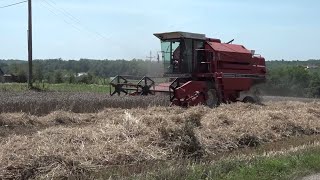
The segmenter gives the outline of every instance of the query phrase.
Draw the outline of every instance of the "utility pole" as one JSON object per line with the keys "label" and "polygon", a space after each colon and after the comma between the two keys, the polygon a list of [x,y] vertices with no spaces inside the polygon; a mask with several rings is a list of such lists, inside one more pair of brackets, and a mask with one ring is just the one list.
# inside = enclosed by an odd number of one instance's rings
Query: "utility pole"
{"label": "utility pole", "polygon": [[152,59],[156,57],[152,56],[152,51],[150,51],[150,53],[149,57],[147,56],[146,58],[150,60],[148,61],[152,61]]}
{"label": "utility pole", "polygon": [[[160,63],[160,54],[162,54],[163,57],[163,53],[163,51],[157,51],[157,62]],[[164,58],[162,57],[162,59]]]}
{"label": "utility pole", "polygon": [[32,0],[28,0],[28,63],[29,67],[28,80],[28,87],[31,88],[33,87],[32,80],[32,57],[33,59],[32,50],[33,52],[32,43]]}

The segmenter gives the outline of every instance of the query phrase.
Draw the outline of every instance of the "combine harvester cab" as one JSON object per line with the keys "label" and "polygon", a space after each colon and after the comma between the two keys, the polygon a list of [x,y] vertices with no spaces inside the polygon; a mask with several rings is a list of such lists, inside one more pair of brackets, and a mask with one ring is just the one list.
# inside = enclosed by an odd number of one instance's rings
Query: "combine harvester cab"
{"label": "combine harvester cab", "polygon": [[168,33],[156,33],[155,36],[161,40],[162,58],[165,70],[164,78],[165,77],[171,80],[169,83],[156,84],[151,78],[143,77],[135,83],[129,82],[127,78],[122,76],[118,76],[112,80],[110,84],[114,90],[111,95],[123,93],[134,95],[153,95],[159,92],[169,94],[172,105],[187,107],[202,104],[212,107],[216,107],[221,103],[228,103],[240,101],[247,102],[256,102],[254,96],[241,97],[241,93],[250,91],[252,86],[265,82],[266,78],[266,74],[265,59],[259,55],[255,55],[255,51],[246,49],[243,45],[232,44],[232,41],[223,44],[219,39],[208,38],[203,34],[199,34],[183,32],[170,32]]}

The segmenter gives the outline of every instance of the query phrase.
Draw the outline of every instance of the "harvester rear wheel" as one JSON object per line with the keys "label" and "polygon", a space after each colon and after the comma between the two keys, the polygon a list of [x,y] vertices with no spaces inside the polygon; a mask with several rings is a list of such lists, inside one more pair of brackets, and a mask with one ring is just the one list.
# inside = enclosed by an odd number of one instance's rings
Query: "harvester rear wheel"
{"label": "harvester rear wheel", "polygon": [[254,98],[250,96],[246,96],[243,100],[243,103],[249,103],[253,104],[257,103],[257,100]]}
{"label": "harvester rear wheel", "polygon": [[217,95],[217,91],[214,89],[209,89],[207,92],[207,96],[206,105],[211,108],[218,107],[220,103],[219,104],[219,99]]}

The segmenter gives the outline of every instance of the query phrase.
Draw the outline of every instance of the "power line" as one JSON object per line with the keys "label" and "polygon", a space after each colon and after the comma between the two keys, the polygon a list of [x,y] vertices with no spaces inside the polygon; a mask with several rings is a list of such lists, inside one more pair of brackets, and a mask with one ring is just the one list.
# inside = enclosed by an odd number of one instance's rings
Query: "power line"
{"label": "power line", "polygon": [[[60,15],[58,14],[53,10],[49,8],[49,7],[44,5],[44,4],[40,2],[40,4],[44,7],[54,15],[58,17]],[[62,20],[67,24],[71,26],[77,30],[81,32],[81,28],[80,30],[78,27],[64,19]]]}
{"label": "power line", "polygon": [[9,1],[14,1],[12,0],[0,0],[0,2]]}
{"label": "power line", "polygon": [[41,0],[49,6],[54,9],[58,12],[63,16],[67,18],[75,24],[77,25],[86,31],[90,33],[95,35],[97,38],[107,40],[109,39],[107,38],[101,34],[93,30],[82,24],[80,20],[64,9],[58,6],[54,1],[50,0]]}
{"label": "power line", "polygon": [[[75,17],[71,14],[69,13],[64,9],[60,7],[61,8],[59,8],[61,12],[66,14],[68,16],[75,20],[76,22],[80,23],[80,20]],[[49,0],[46,2],[50,1],[52,4],[56,5],[57,8],[57,5],[54,1],[50,0]],[[47,0],[42,0],[45,1]],[[48,4],[50,4],[49,2]]]}
{"label": "power line", "polygon": [[108,39],[107,38],[98,32],[93,30],[82,24],[80,20],[64,9],[64,8],[57,6],[57,2],[56,4],[53,0],[42,0],[44,1],[48,1],[55,5],[56,5],[56,7],[60,9],[61,12],[67,16],[68,16],[78,24],[88,31],[89,31],[104,39]]}
{"label": "power line", "polygon": [[82,33],[87,33],[91,39],[92,38],[93,40],[97,40],[97,36],[96,38],[91,35],[94,35],[86,31],[84,32],[82,28],[79,27],[75,24],[74,24],[68,20],[62,17],[60,17],[58,16],[61,16],[61,13],[57,13],[57,12],[56,8],[51,7],[53,6],[48,6],[47,2],[46,4],[41,1],[39,1],[40,5],[47,9],[49,11],[54,15],[58,17],[61,18],[62,21],[71,27],[78,31]]}
{"label": "power line", "polygon": [[0,9],[9,7],[17,5],[28,2],[27,0],[23,1],[11,4],[3,6],[0,7]]}

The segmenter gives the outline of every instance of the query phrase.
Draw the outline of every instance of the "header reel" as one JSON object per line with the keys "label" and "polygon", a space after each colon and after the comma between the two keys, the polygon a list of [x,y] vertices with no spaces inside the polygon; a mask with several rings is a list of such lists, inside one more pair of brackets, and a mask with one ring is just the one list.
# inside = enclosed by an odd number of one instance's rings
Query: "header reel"
{"label": "header reel", "polygon": [[[117,76],[113,78],[109,84],[111,85],[110,88],[110,95],[112,96],[116,94],[121,95],[122,92],[126,95],[139,95],[144,96],[151,95],[155,95],[155,82],[150,78],[145,76],[139,80],[139,78],[131,76]],[[131,82],[128,82],[130,78]]]}

